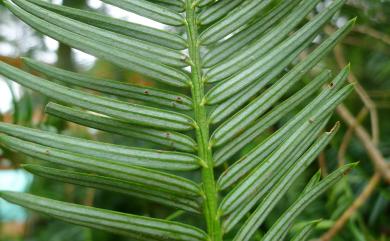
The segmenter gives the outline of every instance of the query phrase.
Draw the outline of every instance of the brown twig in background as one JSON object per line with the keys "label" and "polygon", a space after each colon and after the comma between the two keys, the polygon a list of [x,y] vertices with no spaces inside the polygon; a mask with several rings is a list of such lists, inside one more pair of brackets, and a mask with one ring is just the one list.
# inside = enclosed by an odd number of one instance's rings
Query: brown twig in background
{"label": "brown twig in background", "polygon": [[324,152],[321,152],[318,158],[319,165],[321,172],[321,176],[324,177],[328,175],[328,169],[326,164],[327,160],[326,162],[326,157]]}
{"label": "brown twig in background", "polygon": [[385,160],[382,154],[378,149],[375,143],[375,141],[371,140],[370,136],[365,129],[361,126],[357,124],[358,122],[344,105],[340,105],[337,109],[338,113],[349,126],[355,126],[355,132],[357,136],[362,143],[374,164],[376,168],[381,174],[384,179],[390,184],[390,168],[388,164]]}
{"label": "brown twig in background", "polygon": [[353,214],[365,203],[374,191],[379,184],[381,179],[381,176],[379,172],[376,172],[371,178],[367,185],[359,196],[353,203],[342,215],[336,222],[328,232],[323,235],[320,239],[320,241],[330,241],[344,226]]}
{"label": "brown twig in background", "polygon": [[[339,218],[335,223],[320,239],[322,241],[329,241],[343,228],[350,218],[367,200],[379,184],[382,176],[390,184],[390,167],[377,147],[379,140],[379,121],[377,109],[375,104],[367,93],[365,89],[361,86],[353,72],[351,72],[348,78],[348,82],[355,84],[355,90],[365,106],[360,112],[356,119],[343,104],[337,108],[338,115],[339,114],[349,126],[349,128],[344,138],[338,154],[339,164],[345,163],[345,157],[346,151],[354,132],[363,144],[376,168],[376,172],[370,180],[366,187],[353,203]],[[337,63],[340,68],[344,67],[347,63],[341,45],[337,45],[334,50],[334,53]],[[358,28],[355,30],[376,38],[381,37],[381,41],[388,41],[383,35],[379,35],[379,32],[371,31],[373,29],[362,28]],[[372,137],[371,137],[363,127],[359,124],[365,117],[369,113],[370,113]],[[325,31],[329,32],[329,26]]]}
{"label": "brown twig in background", "polygon": [[[356,211],[362,206],[363,206],[379,184],[382,176],[388,181],[386,182],[390,183],[390,168],[389,164],[385,161],[381,153],[377,148],[377,143],[375,143],[375,140],[371,140],[369,135],[363,127],[359,124],[359,120],[354,118],[352,115],[344,105],[340,105],[337,109],[338,114],[343,118],[345,122],[349,125],[350,129],[354,130],[358,138],[360,139],[376,167],[376,171],[365,188],[359,196],[355,200],[349,208],[339,217],[335,223],[320,239],[320,241],[329,241],[341,230]],[[364,116],[364,108],[359,114],[358,118]]]}
{"label": "brown twig in background", "polygon": [[96,189],[92,188],[86,188],[86,192],[85,197],[83,203],[86,206],[93,206],[94,202]]}
{"label": "brown twig in background", "polygon": [[363,1],[357,0],[349,0],[345,3],[352,6],[353,6],[357,8],[359,8],[364,11],[368,11],[369,7],[368,4]]}
{"label": "brown twig in background", "polygon": [[[338,163],[339,167],[343,166],[346,162],[345,158],[348,147],[353,136],[356,125],[352,125],[354,126],[349,126],[347,131],[346,132],[343,137],[343,139],[338,152]],[[359,113],[356,118],[359,125],[362,122],[367,115],[368,114],[368,110],[365,106]]]}
{"label": "brown twig in background", "polygon": [[376,39],[381,41],[386,44],[390,45],[390,36],[383,33],[379,31],[368,26],[362,25],[357,25],[353,30],[353,31],[361,33]]}
{"label": "brown twig in background", "polygon": [[[355,84],[355,90],[364,104],[367,109],[368,109],[370,113],[371,123],[371,131],[372,137],[375,143],[379,142],[379,128],[378,113],[375,104],[371,99],[365,90],[360,84],[358,81],[356,76],[351,72],[348,78],[348,81]],[[337,62],[338,64],[341,68],[347,65],[347,62],[344,56],[344,54],[341,45],[337,45],[334,50],[334,54]]]}

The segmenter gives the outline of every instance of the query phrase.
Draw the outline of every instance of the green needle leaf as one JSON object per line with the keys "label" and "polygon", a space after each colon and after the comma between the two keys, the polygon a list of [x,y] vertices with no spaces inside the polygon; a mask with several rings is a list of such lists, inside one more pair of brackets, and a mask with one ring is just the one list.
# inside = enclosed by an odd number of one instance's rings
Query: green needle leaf
{"label": "green needle leaf", "polygon": [[181,171],[198,169],[201,162],[197,156],[179,152],[161,151],[157,150],[136,148],[99,142],[82,139],[38,130],[5,123],[0,123],[0,132],[31,142],[50,147],[59,149],[77,154],[80,154],[99,159],[101,159],[113,162],[164,170],[172,170]]}
{"label": "green needle leaf", "polygon": [[224,41],[219,43],[211,49],[204,55],[202,59],[204,67],[211,67],[224,62],[224,60],[230,59],[236,53],[243,48],[247,48],[248,44],[260,37],[263,33],[274,25],[280,20],[296,6],[301,0],[287,0],[283,1],[265,15],[260,17],[247,27],[246,27],[241,31],[235,34],[231,37]]}
{"label": "green needle leaf", "polygon": [[44,198],[29,194],[10,192],[1,192],[0,197],[8,201],[61,220],[79,225],[102,230],[119,234],[126,235],[134,239],[145,241],[162,241],[166,240],[179,241],[205,241],[208,239],[206,234],[202,231],[194,227],[176,222],[167,221],[158,219],[127,214],[79,205],[67,203],[50,199]]}
{"label": "green needle leaf", "polygon": [[[263,57],[267,53],[277,46],[281,41],[285,39],[288,35],[310,12],[317,4],[320,0],[316,0],[312,1],[303,1],[301,5],[296,6],[298,1],[289,4],[289,1],[283,1],[286,2],[280,5],[286,9],[275,9],[284,14],[288,13],[288,8],[292,12],[287,16],[276,26],[270,30],[260,38],[242,49],[238,51],[232,52],[233,53],[220,61],[217,65],[206,72],[205,77],[208,82],[215,82],[220,81],[238,72]],[[258,31],[262,30],[263,33],[272,22],[273,21],[267,22],[271,19],[264,18],[266,19],[260,18],[262,26],[254,25],[259,27],[255,30],[251,28],[253,31],[250,36]],[[274,18],[281,18],[285,15],[277,16]],[[271,18],[275,16],[270,13]],[[288,6],[285,6],[287,2]]]}
{"label": "green needle leaf", "polygon": [[[282,165],[275,174],[270,176],[267,181],[263,181],[259,188],[260,191],[256,193],[253,197],[249,199],[244,201],[239,207],[227,216],[223,224],[224,229],[227,233],[234,228],[258,203],[278,182],[292,165],[301,158],[302,154],[311,146],[316,139],[327,123],[330,117],[326,117],[325,121],[319,123],[315,125],[315,128],[310,131],[308,135],[298,146],[289,157],[288,160],[287,165]],[[262,172],[266,174],[266,168],[263,168]],[[262,158],[262,163],[266,157]],[[264,164],[263,167],[267,167]]]}
{"label": "green needle leaf", "polygon": [[0,135],[0,142],[7,147],[11,149],[32,157],[59,165],[65,166],[90,172],[127,181],[136,183],[143,186],[161,190],[179,196],[185,196],[200,197],[200,190],[197,184],[184,178],[170,174],[120,162],[111,161],[74,153],[36,144],[31,142],[27,142],[7,135]]}
{"label": "green needle leaf", "polygon": [[203,7],[204,6],[212,3],[217,1],[219,0],[199,0],[198,2],[197,0],[198,6]]}
{"label": "green needle leaf", "polygon": [[276,123],[286,115],[302,103],[305,103],[309,97],[329,79],[331,74],[329,70],[325,70],[321,74],[299,91],[275,107],[265,115],[257,120],[255,124],[236,138],[222,146],[220,150],[216,151],[214,155],[215,165],[218,166],[225,162],[245,146],[251,142],[267,129]]}
{"label": "green needle leaf", "polygon": [[184,62],[186,60],[186,56],[178,51],[150,43],[111,32],[108,32],[102,29],[68,18],[46,9],[30,3],[27,1],[13,0],[17,5],[34,16],[39,17],[46,21],[63,28],[76,34],[79,34],[90,39],[94,39],[113,48],[119,48],[136,55],[143,56],[144,58],[151,59],[164,64],[180,67],[184,67],[188,65]]}
{"label": "green needle leaf", "polygon": [[234,71],[235,75],[219,83],[209,91],[205,97],[205,103],[212,105],[223,101],[237,93],[245,87],[251,84],[276,66],[309,39],[313,39],[321,28],[336,12],[342,5],[344,0],[338,0],[330,5],[328,11],[324,11],[319,14],[312,20],[290,37],[261,58],[254,61],[247,67],[245,67],[239,71]]}
{"label": "green needle leaf", "polygon": [[[267,226],[271,227],[265,234],[259,229],[295,182],[329,143],[339,127],[338,121],[329,133],[324,130],[334,111],[354,88],[352,83],[345,85],[350,70],[348,65],[329,84],[330,71],[314,71],[318,76],[297,85],[351,30],[356,20],[351,20],[318,43],[314,41],[347,0],[333,0],[318,9],[319,0],[102,0],[103,8],[85,10],[54,4],[46,0],[0,0],[14,15],[37,31],[66,45],[97,57],[104,62],[147,79],[135,83],[95,77],[62,69],[27,58],[22,58],[31,73],[0,61],[0,76],[48,97],[45,113],[98,131],[97,134],[113,135],[116,144],[74,137],[57,133],[0,122],[0,146],[37,164],[21,165],[29,172],[51,180],[114,193],[167,206],[168,214],[157,215],[166,219],[146,217],[68,203],[28,194],[0,191],[0,198],[70,223],[126,236],[133,241],[248,241],[252,239],[267,241],[280,241],[286,238],[298,216],[318,197],[356,164],[341,167],[322,180],[320,171],[316,173],[299,194],[297,200]],[[292,240],[307,240],[318,221],[306,222]],[[204,219],[200,228],[171,220],[185,220],[192,217]],[[116,6],[129,14],[118,19],[108,10]],[[281,127],[270,133],[264,131],[279,123]],[[136,24],[141,18],[148,22]],[[147,26],[153,22],[162,26]]]}
{"label": "green needle leaf", "polygon": [[151,201],[165,205],[196,213],[200,213],[200,206],[199,201],[192,199],[189,197],[179,197],[170,193],[162,191],[158,189],[154,189],[149,186],[145,186],[132,182],[122,180],[117,178],[85,173],[47,167],[39,165],[30,165],[21,166],[28,171],[36,175],[62,182],[109,191],[115,192]]}
{"label": "green needle leaf", "polygon": [[[304,121],[308,120],[317,110],[323,108],[328,105],[328,107],[338,103],[337,90],[339,90],[346,80],[349,72],[349,67],[345,67],[335,78],[331,84],[319,95],[297,114],[297,115],[281,128],[249,152],[237,162],[231,166],[222,174],[218,183],[220,184],[220,188],[224,189],[228,187],[252,170],[263,158],[262,157],[266,156],[270,153],[292,133],[298,126],[302,125]],[[242,134],[246,135],[252,134],[249,131]],[[256,133],[257,130],[251,129],[258,135],[261,133]],[[253,135],[249,140],[254,139]],[[258,124],[262,124],[260,120]],[[336,102],[332,101],[336,100]]]}
{"label": "green needle leaf", "polygon": [[178,130],[190,130],[195,126],[194,121],[188,116],[178,113],[129,103],[95,95],[85,92],[68,88],[64,86],[56,84],[41,78],[34,76],[2,62],[0,62],[0,74],[15,81],[24,86],[39,92],[49,97],[59,101],[77,106],[103,114],[114,117],[129,123],[159,128]]}
{"label": "green needle leaf", "polygon": [[[326,177],[319,183],[304,195],[295,202],[287,211],[277,222],[290,221],[301,212],[302,212],[304,208],[314,200],[342,178],[345,174],[347,172],[356,166],[358,164],[354,163],[343,166]],[[275,199],[271,200],[271,198],[266,198],[266,201],[263,201],[260,205],[243,226],[237,234],[233,240],[236,241],[246,241],[250,239],[255,230],[259,227],[270,210],[270,206],[274,206],[276,202]],[[278,201],[283,196],[276,191],[271,193],[278,197]],[[285,225],[289,225],[287,222]]]}
{"label": "green needle leaf", "polygon": [[135,54],[128,53],[122,49],[110,46],[101,42],[96,42],[82,35],[74,33],[63,28],[41,19],[27,12],[10,2],[10,0],[5,0],[6,6],[19,18],[34,28],[47,35],[59,41],[67,44],[80,50],[111,62],[121,67],[139,72],[153,78],[168,84],[180,87],[188,87],[190,81],[189,76],[185,73],[176,69],[166,66],[154,61]]}
{"label": "green needle leaf", "polygon": [[130,125],[124,122],[113,118],[92,113],[64,106],[50,102],[45,109],[46,113],[56,116],[63,119],[96,129],[129,137],[130,138],[137,138],[155,143],[166,147],[188,152],[194,152],[197,148],[197,143],[189,136],[173,131],[165,131],[142,127],[140,126]]}
{"label": "green needle leaf", "polygon": [[[341,101],[345,99],[352,90],[353,86],[349,85],[340,90],[337,94],[321,107],[311,114],[307,121],[303,124],[286,140],[283,143],[265,162],[265,166],[270,166],[270,173],[274,172],[277,167],[275,163],[285,160],[293,150],[292,148],[296,147],[305,137],[310,132],[310,128],[313,128],[315,122],[321,121],[326,116],[333,111],[333,110]],[[222,213],[228,214],[232,211],[244,200],[253,194],[253,193],[262,182],[260,180],[260,176],[263,178],[267,178],[266,174],[262,176],[261,165],[252,171],[252,173],[248,176],[225,197],[221,204]]]}
{"label": "green needle leaf", "polygon": [[179,25],[184,25],[184,18],[179,14],[169,9],[147,1],[145,0],[101,0],[104,2],[121,8],[140,15],[165,24],[172,25],[181,26]]}
{"label": "green needle leaf", "polygon": [[[258,226],[264,221],[265,217],[269,214],[291,186],[292,184],[302,173],[315,159],[318,155],[325,147],[330,141],[333,137],[338,128],[338,125],[336,125],[331,132],[326,133],[321,136],[317,142],[312,145],[296,163],[287,164],[289,169],[285,171],[283,176],[262,201],[253,214],[245,223],[238,233],[236,237],[239,241],[241,237],[242,238],[247,241],[252,234],[253,236],[253,227]],[[246,234],[243,233],[247,230]],[[239,238],[237,237],[242,236]]]}
{"label": "green needle leaf", "polygon": [[182,94],[170,91],[162,90],[154,88],[134,85],[117,81],[91,77],[87,75],[75,73],[41,63],[32,59],[27,58],[23,58],[23,62],[29,67],[44,74],[52,79],[60,81],[64,83],[89,89],[116,96],[143,101],[175,108],[182,110],[191,110],[193,105],[191,98]]}
{"label": "green needle leaf", "polygon": [[[279,240],[283,240],[287,235],[292,225],[294,220],[298,214],[292,215],[287,210],[279,217],[278,221],[274,223],[270,230],[267,232],[262,241]],[[320,181],[321,177],[321,170],[319,170],[310,180],[308,184],[305,187],[302,193],[298,198],[299,199],[301,198],[314,188]],[[319,220],[315,220],[306,224],[304,228],[299,233],[296,238],[309,235],[314,226],[318,224]],[[292,204],[289,209],[295,209]],[[285,225],[282,228],[281,225]],[[306,206],[310,204],[305,204]],[[302,206],[298,208],[303,208]]]}
{"label": "green needle leaf", "polygon": [[187,47],[186,41],[180,36],[176,34],[150,27],[114,18],[100,13],[73,8],[65,6],[52,4],[41,0],[28,0],[28,1],[57,13],[73,19],[78,20],[96,27],[128,36],[145,41],[147,41],[174,49],[182,50]]}
{"label": "green needle leaf", "polygon": [[149,2],[152,2],[161,6],[169,9],[176,12],[181,13],[185,11],[185,7],[183,2],[181,1],[162,0],[149,0]]}
{"label": "green needle leaf", "polygon": [[314,230],[318,223],[318,222],[319,221],[315,220],[306,225],[293,237],[292,237],[291,241],[305,241],[309,240],[310,236]]}
{"label": "green needle leaf", "polygon": [[231,116],[238,111],[253,98],[259,95],[260,91],[282,73],[283,73],[290,63],[296,59],[296,56],[300,53],[310,44],[312,40],[310,39],[305,43],[303,44],[271,71],[264,76],[264,77],[259,79],[254,83],[246,87],[240,92],[230,98],[224,102],[218,105],[215,110],[211,113],[210,117],[210,121],[212,124],[216,124],[226,119]]}
{"label": "green needle leaf", "polygon": [[219,19],[227,14],[232,10],[238,6],[242,1],[240,0],[221,0],[212,5],[205,9],[198,16],[198,20],[199,24],[206,25],[211,23]]}
{"label": "green needle leaf", "polygon": [[296,66],[272,86],[254,100],[251,103],[225,122],[214,132],[211,143],[214,145],[220,145],[232,139],[240,132],[249,126],[278,100],[308,71],[318,63],[322,57],[330,51],[335,45],[339,41],[348,33],[354,24],[355,19],[350,21],[327,39],[304,60]]}
{"label": "green needle leaf", "polygon": [[269,0],[258,1],[246,0],[238,7],[225,17],[207,29],[201,34],[200,38],[201,44],[206,45],[212,44],[221,39],[225,37],[234,31],[238,28],[244,25],[249,22],[252,18],[269,5],[273,1]]}

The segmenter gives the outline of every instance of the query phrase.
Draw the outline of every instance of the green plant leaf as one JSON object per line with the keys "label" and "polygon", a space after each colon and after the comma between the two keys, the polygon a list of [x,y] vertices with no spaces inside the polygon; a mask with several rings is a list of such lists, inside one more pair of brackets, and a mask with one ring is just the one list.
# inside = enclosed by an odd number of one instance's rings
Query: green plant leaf
{"label": "green plant leaf", "polygon": [[110,177],[121,179],[125,181],[137,183],[144,186],[162,190],[162,191],[169,192],[178,196],[187,196],[200,197],[200,190],[197,184],[184,178],[174,175],[141,167],[128,164],[121,162],[115,162],[74,153],[36,144],[31,142],[27,142],[7,135],[0,135],[0,142],[7,147],[14,150],[32,157],[59,165],[66,166]]}
{"label": "green plant leaf", "polygon": [[134,239],[145,241],[175,240],[176,241],[207,241],[207,235],[202,231],[194,227],[175,222],[167,221],[158,219],[127,214],[79,205],[62,202],[36,196],[28,194],[12,192],[1,192],[0,196],[8,201],[64,221],[84,226],[126,235]]}
{"label": "green plant leaf", "polygon": [[186,60],[186,56],[178,51],[174,50],[155,44],[150,43],[111,32],[106,31],[102,29],[68,18],[28,2],[28,1],[13,0],[14,3],[27,12],[52,24],[59,26],[64,29],[83,36],[90,39],[93,39],[106,45],[111,48],[118,48],[128,52],[128,53],[141,56],[147,59],[151,59],[157,62],[173,66],[184,67],[188,65],[184,61]]}
{"label": "green plant leaf", "polygon": [[240,6],[235,9],[228,15],[224,18],[214,24],[203,32],[200,36],[200,40],[202,45],[208,45],[213,43],[225,37],[234,31],[238,28],[244,25],[250,21],[250,19],[256,15],[270,4],[271,0],[257,1],[246,0],[242,2]]}
{"label": "green plant leaf", "polygon": [[118,178],[72,171],[68,170],[51,168],[39,165],[30,165],[23,165],[22,167],[33,174],[58,181],[87,187],[96,188],[102,190],[110,191],[136,197],[169,206],[192,212],[199,213],[201,209],[199,201],[195,200],[190,197],[180,197],[176,195],[146,186],[140,185],[136,183],[122,180]]}
{"label": "green plant leaf", "polygon": [[191,98],[182,94],[170,91],[162,90],[154,88],[134,85],[117,81],[90,77],[87,75],[75,73],[41,63],[37,61],[27,58],[23,58],[23,62],[29,67],[55,80],[61,81],[63,83],[98,91],[115,96],[138,100],[175,108],[182,110],[191,110],[193,105]]}
{"label": "green plant leaf", "polygon": [[164,128],[178,130],[188,130],[193,128],[195,122],[189,117],[179,113],[138,105],[103,97],[72,89],[53,83],[38,77],[34,76],[2,62],[0,62],[0,73],[26,87],[42,93],[47,96],[56,100],[67,103],[100,113],[114,117],[129,123],[159,128]]}
{"label": "green plant leaf", "polygon": [[[311,190],[304,195],[305,198],[299,198],[298,201],[304,201],[299,204],[295,203],[290,207],[293,213],[298,213],[308,204],[324,192],[330,187],[340,180],[344,176],[343,175],[358,164],[354,163],[343,166],[326,177]],[[237,234],[234,239],[236,241],[244,241],[249,240],[252,235],[257,228],[264,220],[265,216],[269,213],[270,205],[274,206],[275,200],[270,198],[260,204],[260,205],[243,226]],[[274,194],[281,197],[282,196],[275,191]],[[285,216],[290,215],[289,213]]]}
{"label": "green plant leaf", "polygon": [[81,125],[125,136],[132,138],[137,138],[155,143],[166,147],[188,152],[194,152],[197,148],[197,143],[193,139],[186,135],[172,131],[165,131],[142,127],[140,126],[130,125],[124,122],[113,118],[92,113],[64,106],[50,102],[45,109],[46,113],[56,116],[63,119],[77,123]]}
{"label": "green plant leaf", "polygon": [[268,128],[269,128],[302,103],[306,101],[313,93],[329,79],[331,74],[329,70],[325,70],[313,80],[303,88],[275,107],[265,115],[257,120],[255,124],[236,138],[233,140],[227,143],[217,151],[216,151],[214,155],[215,165],[218,166],[225,162],[245,146],[251,142]]}
{"label": "green plant leaf", "polygon": [[[270,51],[286,37],[310,12],[317,4],[320,0],[315,0],[313,1],[303,1],[301,5],[295,6],[296,3],[288,3],[289,6],[282,5],[285,9],[277,9],[274,11],[280,11],[281,13],[276,12],[276,14],[281,14],[275,16],[272,14],[269,15],[277,19],[283,17],[287,8],[288,9],[295,8],[291,10],[291,14],[285,17],[282,22],[273,28],[266,34],[257,40],[247,46],[224,59],[221,60],[217,65],[206,72],[205,77],[208,82],[215,82],[220,81],[238,72],[258,60]],[[264,22],[270,19],[262,19],[262,25],[254,32],[262,30],[263,33],[272,22]],[[330,12],[334,14],[334,11]],[[298,31],[304,31],[302,29]]]}
{"label": "green plant leaf", "polygon": [[100,42],[95,42],[86,37],[79,34],[76,34],[63,28],[41,19],[34,16],[13,4],[9,0],[5,0],[6,6],[19,18],[27,23],[32,27],[45,34],[59,41],[67,44],[80,50],[111,62],[121,67],[139,72],[153,78],[168,84],[180,87],[188,87],[189,81],[190,81],[189,76],[185,73],[176,69],[172,68],[134,54],[128,53],[121,49],[110,46]]}
{"label": "green plant leaf", "polygon": [[[15,15],[33,28],[71,48],[75,48],[125,69],[162,83],[157,88],[107,79],[97,78],[65,70],[30,59],[23,59],[27,66],[45,77],[37,77],[0,61],[0,75],[47,96],[46,113],[74,123],[121,136],[99,135],[121,145],[78,138],[0,122],[0,144],[6,148],[27,156],[24,162],[34,161],[40,164],[22,165],[31,173],[53,180],[128,196],[164,205],[174,209],[156,213],[166,220],[121,213],[56,201],[27,194],[0,191],[0,197],[64,221],[128,236],[131,240],[150,241],[170,240],[175,241],[248,241],[256,232],[256,240],[283,240],[288,234],[294,221],[307,205],[338,180],[352,165],[342,167],[320,182],[319,172],[310,180],[293,205],[285,207],[285,213],[275,218],[270,217],[271,212],[298,178],[330,141],[336,131],[338,124],[329,132],[322,133],[334,110],[352,91],[353,84],[345,85],[349,70],[349,66],[342,70],[329,85],[322,86],[330,77],[330,72],[313,69],[353,27],[355,19],[349,21],[317,45],[313,40],[321,34],[323,28],[341,8],[346,0],[334,0],[319,8],[319,0],[242,0],[101,0],[127,12],[164,26],[164,30],[137,24],[105,15],[106,5],[97,10],[83,10],[54,4],[41,0],[4,0],[4,5]],[[203,215],[202,229],[171,221],[182,215],[181,220],[193,221]],[[309,225],[293,239],[306,239],[313,225]],[[268,135],[265,131],[276,124],[282,126]],[[297,85],[303,78],[312,77],[314,73],[319,74],[304,84]],[[268,232],[260,227],[266,220],[270,220]],[[142,149],[145,141],[154,143]],[[65,122],[55,118],[55,124]],[[225,163],[224,169],[215,167]],[[235,229],[238,233],[226,235]]]}
{"label": "green plant leaf", "polygon": [[[321,28],[335,13],[342,5],[343,0],[338,0],[330,5],[328,11],[324,11],[319,14],[312,20],[286,40],[273,49],[263,57],[252,62],[251,65],[234,72],[237,74],[219,83],[209,91],[205,97],[204,102],[210,105],[222,102],[223,101],[240,91],[244,87],[249,85],[272,69],[309,39],[314,38],[316,34]],[[351,20],[348,25],[352,25]]]}
{"label": "green plant leaf", "polygon": [[[168,0],[162,0],[158,1],[149,1],[159,5],[165,8],[167,8],[175,12],[181,13],[185,11],[185,7],[183,2],[180,3],[180,1],[176,2],[171,2]],[[180,4],[182,5],[179,5]]]}
{"label": "green plant leaf", "polygon": [[218,0],[200,0],[196,2],[198,3],[197,4],[201,7],[205,6],[206,5],[210,4],[217,1]]}
{"label": "green plant leaf", "polygon": [[[292,223],[297,216],[298,215],[290,215],[288,211],[285,211],[273,225],[263,238],[263,241],[278,240],[283,240],[287,235],[289,230],[291,229]],[[299,199],[306,194],[320,182],[321,176],[321,170],[319,170],[309,181],[305,187],[302,193],[298,198]],[[305,224],[305,226],[297,236],[307,236],[315,225],[317,225],[319,220],[316,220]],[[308,227],[312,227],[309,230]],[[292,208],[294,206],[289,206]]]}
{"label": "green plant leaf", "polygon": [[[294,118],[279,130],[257,146],[239,161],[233,165],[222,174],[218,181],[219,187],[222,189],[226,189],[257,166],[263,158],[267,156],[277,148],[281,143],[286,141],[287,137],[296,131],[299,126],[305,125],[309,125],[310,121],[316,119],[314,116],[326,116],[326,112],[330,112],[332,110],[347,96],[349,91],[351,90],[349,86],[338,92],[328,99],[327,100],[323,100],[321,95],[312,102],[308,107],[304,109]],[[320,109],[324,110],[324,113],[318,112]],[[319,105],[318,101],[324,101]]]}
{"label": "green plant leaf", "polygon": [[136,148],[99,142],[52,133],[4,123],[0,123],[0,131],[4,133],[27,141],[77,154],[81,154],[93,158],[101,159],[112,162],[164,170],[191,170],[198,169],[201,162],[197,156],[179,152],[161,151],[157,150]]}
{"label": "green plant leaf", "polygon": [[297,65],[270,88],[259,96],[248,105],[222,124],[218,128],[213,134],[211,142],[214,145],[221,145],[236,136],[240,132],[251,124],[269,108],[308,71],[317,64],[319,60],[333,48],[337,42],[345,36],[351,29],[356,19],[353,19],[329,37],[304,60]]}
{"label": "green plant leaf", "polygon": [[221,0],[212,5],[208,8],[204,9],[198,16],[198,23],[202,25],[206,25],[211,23],[217,20],[226,15],[239,5],[241,2],[241,0]]}
{"label": "green plant leaf", "polygon": [[140,15],[165,24],[179,26],[184,24],[184,18],[179,14],[171,10],[145,0],[101,0],[104,2],[121,8]]}
{"label": "green plant leaf", "polygon": [[180,36],[176,34],[150,27],[114,18],[100,13],[72,8],[70,7],[52,4],[41,0],[28,0],[28,1],[55,12],[70,18],[84,22],[102,29],[121,34],[145,41],[154,43],[174,49],[182,50],[186,48],[187,44],[185,40]]}
{"label": "green plant leaf", "polygon": [[[258,203],[282,178],[285,173],[292,165],[294,163],[300,159],[302,155],[312,144],[316,139],[323,129],[327,123],[329,119],[329,117],[324,121],[314,125],[316,126],[311,130],[307,136],[298,146],[293,152],[288,159],[288,165],[282,165],[275,174],[270,176],[268,181],[263,181],[259,187],[259,191],[251,198],[246,200],[236,209],[225,218],[223,225],[225,232],[230,232]],[[269,152],[266,156],[262,157],[261,162],[265,161],[266,157],[271,154]],[[266,172],[265,168],[261,172]],[[267,167],[264,165],[259,168]]]}
{"label": "green plant leaf", "polygon": [[210,116],[210,122],[213,124],[217,124],[222,121],[230,117],[246,104],[253,98],[257,96],[261,90],[281,74],[295,58],[301,52],[310,44],[312,40],[310,39],[305,43],[303,44],[297,49],[289,56],[285,59],[276,67],[262,78],[260,78],[254,83],[244,88],[243,90],[217,106]]}
{"label": "green plant leaf", "polygon": [[[300,91],[283,102],[270,111],[264,116],[257,120],[255,124],[246,130],[235,139],[227,143],[218,151],[215,154],[216,165],[219,165],[227,160],[244,146],[252,141],[262,134],[264,130],[273,124],[278,119],[277,115],[281,115],[296,107],[296,105],[305,100],[310,94],[305,92],[312,87],[312,82],[314,85],[318,84],[314,80]],[[274,134],[273,138],[269,140],[271,145],[267,145],[266,144],[268,151],[273,142],[283,139],[282,136],[297,124],[303,118],[320,106],[331,94],[336,92],[345,82],[349,73],[349,66],[348,66],[342,70],[325,89],[294,118],[281,130]],[[307,94],[306,98],[299,96],[302,94]],[[321,76],[320,77],[316,80],[320,80]],[[316,86],[319,88],[320,84]]]}
{"label": "green plant leaf", "polygon": [[184,10],[185,5],[183,0],[149,0],[149,2],[151,2],[159,4],[163,4],[176,6],[182,8]]}
{"label": "green plant leaf", "polygon": [[284,141],[280,147],[276,150],[272,154],[265,162],[265,166],[259,166],[256,168],[225,197],[221,203],[221,207],[222,213],[227,214],[234,210],[241,202],[253,194],[253,190],[256,190],[259,185],[261,185],[261,180],[268,177],[265,175],[261,175],[264,167],[270,167],[269,173],[276,171],[276,163],[285,160],[294,149],[307,135],[316,122],[320,121],[324,118],[352,91],[353,87],[349,85],[340,90],[334,97],[318,109],[301,125],[294,132],[288,139]]}
{"label": "green plant leaf", "polygon": [[[338,128],[338,125],[336,125],[331,132],[326,133],[321,136],[318,141],[317,141],[300,157],[298,161],[294,163],[288,162],[286,167],[283,168],[283,176],[270,191],[253,213],[241,228],[236,237],[244,238],[242,234],[249,229],[248,234],[245,234],[244,236],[249,236],[253,234],[253,227],[256,226],[260,226],[260,225],[281,199],[294,182],[305,170],[315,159],[318,155],[325,147],[330,141],[333,137]],[[268,231],[266,235],[268,235]]]}
{"label": "green plant leaf", "polygon": [[239,50],[247,46],[253,41],[260,37],[267,30],[279,21],[297,5],[301,0],[285,0],[269,11],[266,15],[261,17],[253,23],[246,27],[241,31],[232,36],[211,49],[202,58],[204,67],[211,67],[222,62],[227,59]]}
{"label": "green plant leaf", "polygon": [[311,177],[309,181],[306,185],[302,193],[303,194],[312,189],[315,185],[319,183],[321,178],[322,172],[321,168],[320,170],[319,170]]}
{"label": "green plant leaf", "polygon": [[307,241],[314,230],[314,229],[318,223],[318,221],[313,221],[308,224],[303,228],[293,237],[292,237],[291,241]]}

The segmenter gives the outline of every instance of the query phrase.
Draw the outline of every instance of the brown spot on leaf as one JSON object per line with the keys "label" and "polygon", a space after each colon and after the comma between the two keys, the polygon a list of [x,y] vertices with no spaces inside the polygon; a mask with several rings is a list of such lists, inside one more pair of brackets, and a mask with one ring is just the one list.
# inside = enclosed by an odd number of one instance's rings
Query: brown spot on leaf
{"label": "brown spot on leaf", "polygon": [[182,98],[178,96],[177,98],[176,96],[176,102],[182,103],[183,102]]}

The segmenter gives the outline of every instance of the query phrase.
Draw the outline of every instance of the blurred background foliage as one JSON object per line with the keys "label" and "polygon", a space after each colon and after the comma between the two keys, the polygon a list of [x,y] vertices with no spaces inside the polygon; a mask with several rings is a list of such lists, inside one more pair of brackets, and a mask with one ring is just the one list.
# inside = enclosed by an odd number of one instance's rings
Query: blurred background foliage
{"label": "blurred background foliage", "polygon": [[[310,176],[321,167],[323,175],[336,168],[340,163],[360,161],[360,165],[330,191],[324,195],[300,217],[300,221],[322,218],[317,226],[316,233],[317,237],[340,224],[340,217],[347,212],[347,218],[332,240],[381,240],[390,240],[390,185],[376,173],[374,164],[361,142],[336,113],[333,117],[333,122],[340,120],[343,126],[332,143],[313,166],[297,182],[287,195],[284,202],[279,204],[273,215],[261,229],[265,230],[288,205],[293,202]],[[358,23],[351,33],[312,73],[302,80],[302,85],[308,82],[315,73],[324,68],[329,68],[335,73],[345,64],[350,62],[352,72],[350,81],[359,82],[363,91],[350,96],[345,105],[371,135],[385,158],[390,156],[390,0],[349,0],[332,24],[328,25],[318,37],[320,39],[328,32],[352,17],[358,16]],[[137,74],[126,71],[106,62],[98,60],[41,35],[19,21],[0,5],[0,60],[21,68],[23,67],[19,57],[28,56],[72,71],[83,72],[95,76],[146,85],[157,85]],[[37,177],[32,177],[19,168],[20,164],[31,161],[16,153],[0,149],[0,189],[11,188],[18,191],[27,191],[36,194],[61,200],[120,211],[162,218],[175,218],[185,222],[202,225],[202,221],[182,213],[176,213],[171,209],[131,197],[60,183]],[[4,79],[0,79],[0,120],[80,137],[126,145],[133,144],[153,148],[151,144],[87,128],[52,117],[44,115],[44,106],[48,101],[45,97],[20,87]],[[92,241],[127,240],[122,237],[63,223],[46,217],[40,216],[4,202],[0,202],[0,241],[69,241]],[[77,8],[91,8],[97,11],[108,11],[99,1],[83,0],[53,1]],[[268,131],[265,136],[282,125],[282,121]],[[328,2],[327,0],[318,6],[318,11]],[[7,95],[11,97],[9,104]],[[263,230],[259,230],[260,237]]]}

